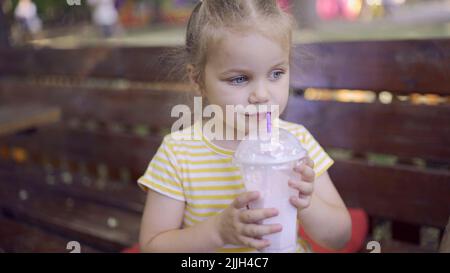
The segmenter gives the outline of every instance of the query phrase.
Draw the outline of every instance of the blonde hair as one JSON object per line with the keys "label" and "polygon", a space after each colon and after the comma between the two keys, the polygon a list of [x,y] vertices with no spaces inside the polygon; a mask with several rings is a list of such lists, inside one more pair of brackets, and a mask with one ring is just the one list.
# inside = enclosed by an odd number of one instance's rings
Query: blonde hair
{"label": "blonde hair", "polygon": [[291,55],[292,37],[292,33],[295,25],[293,17],[289,14],[283,11],[278,5],[276,0],[203,0],[196,5],[190,17],[187,28],[185,45],[182,51],[182,57],[178,59],[185,63],[181,66],[185,68],[187,64],[191,64],[195,68],[198,82],[203,83],[204,70],[207,60],[209,49],[223,37],[224,31],[243,33],[251,31],[256,31],[263,35],[276,40],[285,45]]}

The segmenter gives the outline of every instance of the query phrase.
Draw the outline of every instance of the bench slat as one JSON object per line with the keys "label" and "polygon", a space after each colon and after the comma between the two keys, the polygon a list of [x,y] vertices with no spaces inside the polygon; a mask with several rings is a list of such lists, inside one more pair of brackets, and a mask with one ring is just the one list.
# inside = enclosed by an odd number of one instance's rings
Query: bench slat
{"label": "bench slat", "polygon": [[338,160],[329,172],[332,179],[347,205],[351,207],[363,207],[369,215],[415,224],[432,226],[444,229],[450,214],[450,172],[440,171],[422,170],[404,166],[387,167],[381,166],[372,166],[361,162],[346,160]]}
{"label": "bench slat", "polygon": [[137,186],[136,182],[125,183],[110,179],[103,181],[99,181],[94,177],[78,173],[70,173],[70,183],[63,179],[68,174],[58,170],[54,170],[50,172],[45,171],[42,167],[30,164],[22,165],[18,165],[13,162],[0,160],[0,181],[19,181],[20,184],[33,186],[39,188],[44,188],[56,193],[80,199],[84,199],[88,201],[122,209],[137,213],[142,213],[146,194]]}
{"label": "bench slat", "polygon": [[400,241],[394,240],[387,240],[380,242],[381,248],[381,253],[434,253],[437,251],[436,250],[429,247],[423,247],[418,245]]}
{"label": "bench slat", "polygon": [[[367,89],[377,91],[387,90],[401,92],[434,92],[444,94],[449,94],[450,78],[450,39],[433,39],[431,40],[411,40],[314,43],[297,45],[294,51],[292,86],[301,89],[310,87],[340,89]],[[24,76],[63,75],[86,77],[110,77],[146,81],[182,81],[181,73],[171,73],[174,67],[164,53],[174,48],[164,47],[136,48],[98,48],[58,49],[38,49],[33,51],[26,49],[0,49],[0,58],[6,60],[0,67],[0,74],[6,75],[11,74]]]}
{"label": "bench slat", "polygon": [[179,118],[171,118],[171,110],[173,106],[180,104],[189,104],[189,95],[184,92],[135,89],[112,90],[107,88],[90,88],[75,86],[46,86],[4,81],[0,83],[0,100],[4,103],[12,104],[37,103],[61,107],[62,118],[66,120],[74,118],[81,120],[94,120],[98,122],[109,123],[116,123],[127,126],[138,125],[146,125],[153,128],[170,128],[174,121]]}
{"label": "bench slat", "polygon": [[111,252],[119,251],[136,243],[138,239],[138,233],[140,222],[140,215],[101,205],[86,201],[73,198],[59,194],[52,193],[29,185],[20,184],[20,181],[8,181],[8,183],[0,183],[0,191],[1,205],[3,210],[7,215],[11,215],[16,219],[26,221],[31,224],[43,227],[54,232],[61,234],[68,238],[85,242],[103,251]]}
{"label": "bench slat", "polygon": [[35,104],[30,105],[25,105],[13,107],[12,106],[0,105],[0,136],[13,134],[22,131],[58,122],[60,118],[60,109],[53,107],[45,107]]}
{"label": "bench slat", "polygon": [[[58,235],[24,223],[1,217],[0,218],[0,252],[13,253],[68,253],[71,251],[66,249],[67,245],[71,240]],[[87,245],[79,243],[81,244],[81,253],[96,253],[100,251]]]}
{"label": "bench slat", "polygon": [[450,39],[428,39],[426,40],[370,41],[346,42],[316,43],[298,45],[294,52],[294,61],[291,79],[293,88],[298,89],[310,88],[349,89],[380,91],[389,91],[401,93],[434,93],[450,95]]}
{"label": "bench slat", "polygon": [[35,49],[0,49],[0,59],[3,60],[0,64],[0,75],[29,76],[43,76],[50,75],[71,76],[83,78],[93,77],[108,78],[122,78],[130,80],[147,81],[162,81],[166,80],[177,81],[181,80],[180,73],[172,73],[173,67],[167,63],[168,59],[164,57],[171,48],[163,47],[127,47],[123,48],[103,47],[87,48],[67,49],[53,49],[49,48]]}
{"label": "bench slat", "polygon": [[61,126],[51,126],[53,127],[43,128],[31,134],[25,134],[3,139],[1,143],[11,148],[15,147],[24,149],[33,157],[40,157],[44,156],[53,159],[65,159],[77,163],[86,163],[92,168],[96,168],[98,164],[104,164],[108,167],[109,175],[114,178],[118,178],[120,169],[123,168],[128,168],[131,174],[131,179],[136,179],[141,176],[146,169],[148,164],[162,142],[162,137],[154,136],[140,137],[140,136],[121,133],[112,134],[107,132],[99,131],[94,132],[78,130],[66,130]]}
{"label": "bench slat", "polygon": [[400,104],[388,104],[344,103],[332,101],[308,101],[299,96],[291,96],[287,109],[284,116],[287,120],[303,124],[315,137],[322,146],[348,149],[362,153],[367,152],[391,154],[406,157],[418,157],[426,159],[448,161],[450,157],[450,128],[446,125],[450,124],[450,106],[445,105],[435,106]]}

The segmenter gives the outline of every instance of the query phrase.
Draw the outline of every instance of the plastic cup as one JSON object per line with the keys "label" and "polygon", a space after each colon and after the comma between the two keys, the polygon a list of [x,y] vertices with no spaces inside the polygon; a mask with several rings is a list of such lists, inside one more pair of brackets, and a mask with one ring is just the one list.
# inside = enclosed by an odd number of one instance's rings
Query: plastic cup
{"label": "plastic cup", "polygon": [[297,195],[298,191],[288,186],[288,179],[297,180],[301,177],[293,170],[296,165],[307,153],[295,136],[289,132],[277,127],[279,134],[276,140],[272,139],[264,140],[259,139],[253,140],[245,139],[241,141],[234,155],[234,162],[240,169],[244,184],[248,191],[256,191],[260,192],[260,198],[248,204],[251,209],[268,208],[274,208],[278,209],[278,215],[264,220],[262,224],[281,224],[283,228],[281,232],[276,233],[265,236],[264,238],[270,241],[270,246],[262,250],[262,252],[295,252],[297,247],[297,236],[298,232],[297,221],[297,210],[289,201],[290,196]]}

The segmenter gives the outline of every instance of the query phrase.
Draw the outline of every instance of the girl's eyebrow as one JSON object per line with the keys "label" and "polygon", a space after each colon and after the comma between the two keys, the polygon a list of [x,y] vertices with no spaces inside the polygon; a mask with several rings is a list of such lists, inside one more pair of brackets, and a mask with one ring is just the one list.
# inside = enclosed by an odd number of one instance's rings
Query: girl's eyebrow
{"label": "girl's eyebrow", "polygon": [[236,73],[244,73],[244,74],[248,72],[248,70],[239,68],[234,68],[227,70],[219,74],[221,75],[225,75],[230,74],[235,72]]}
{"label": "girl's eyebrow", "polygon": [[277,63],[277,64],[272,66],[272,68],[279,66],[287,65],[288,63],[288,61],[284,60]]}
{"label": "girl's eyebrow", "polygon": [[[250,71],[243,68],[233,68],[231,69],[230,69],[220,73],[220,75],[224,75],[229,74],[234,72],[237,73],[246,73]],[[276,63],[275,65],[271,66],[271,70],[272,69],[279,66],[287,65],[288,62],[285,60],[284,60]]]}

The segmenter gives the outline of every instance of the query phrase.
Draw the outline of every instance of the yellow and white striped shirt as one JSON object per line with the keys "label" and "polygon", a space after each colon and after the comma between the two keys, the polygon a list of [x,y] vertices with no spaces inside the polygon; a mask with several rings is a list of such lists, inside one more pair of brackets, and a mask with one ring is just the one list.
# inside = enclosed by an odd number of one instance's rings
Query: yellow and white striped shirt
{"label": "yellow and white striped shirt", "polygon": [[[150,163],[144,175],[138,179],[138,185],[145,190],[150,189],[167,196],[185,202],[185,209],[183,223],[183,227],[188,227],[205,220],[209,217],[217,214],[230,205],[237,196],[246,191],[237,167],[232,164],[233,151],[224,149],[214,144],[202,135],[199,140],[182,140],[175,138],[174,134],[191,134],[190,127],[184,130],[167,135]],[[289,131],[298,137],[304,148],[308,151],[308,155],[312,158],[315,164],[314,170],[317,177],[324,173],[334,162],[304,126],[280,120],[278,126]],[[226,245],[217,252],[256,252],[251,248],[245,248],[233,245]],[[298,252],[310,252],[307,242],[299,237],[298,242]],[[195,123],[193,129],[198,130],[199,124]]]}

